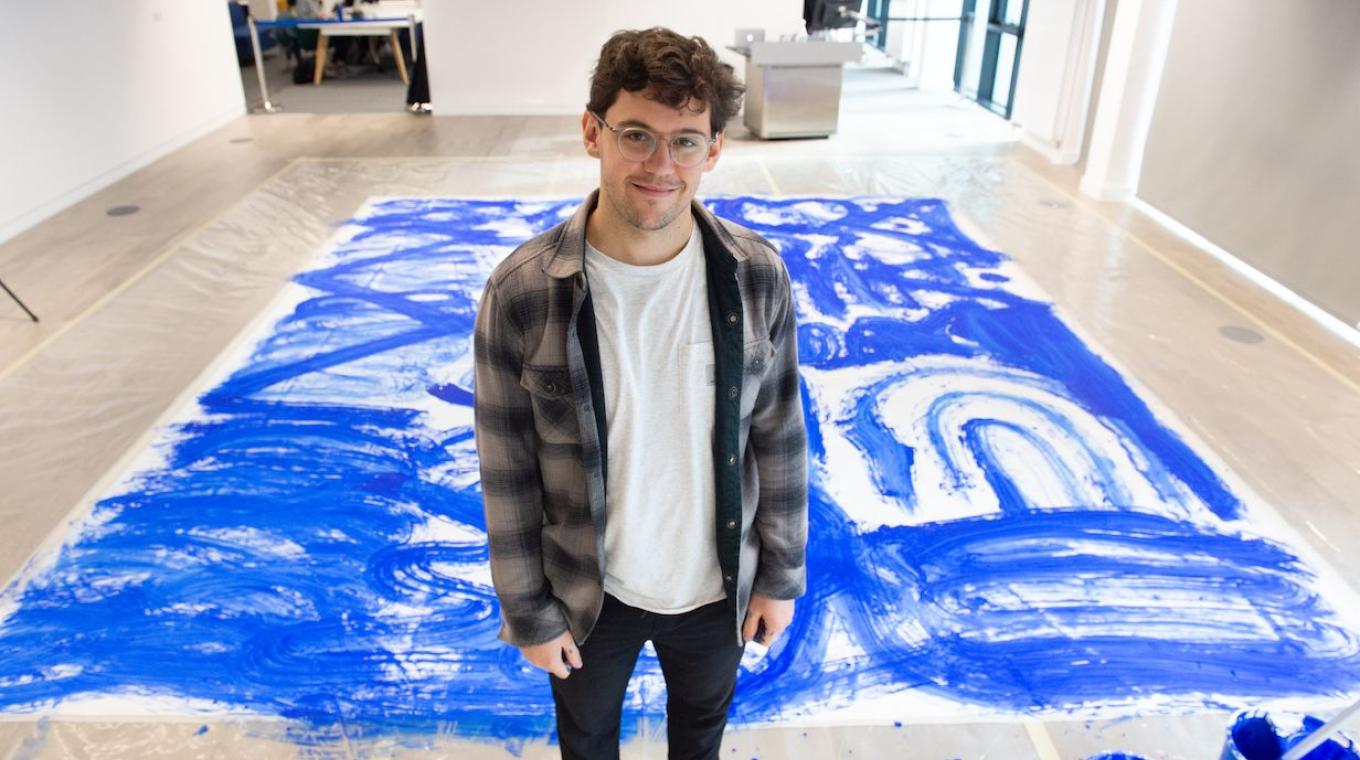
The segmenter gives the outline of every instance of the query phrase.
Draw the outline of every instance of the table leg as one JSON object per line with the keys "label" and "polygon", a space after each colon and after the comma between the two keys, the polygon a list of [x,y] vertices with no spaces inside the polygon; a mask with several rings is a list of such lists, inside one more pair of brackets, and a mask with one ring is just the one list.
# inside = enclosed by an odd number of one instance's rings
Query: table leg
{"label": "table leg", "polygon": [[325,32],[319,32],[317,42],[315,58],[314,81],[314,85],[321,84],[323,77],[325,68],[328,46],[328,40]]}
{"label": "table leg", "polygon": [[394,60],[401,78],[404,83],[409,85],[409,78],[402,51],[399,42],[399,37],[397,32],[394,30],[389,33],[394,55]]}

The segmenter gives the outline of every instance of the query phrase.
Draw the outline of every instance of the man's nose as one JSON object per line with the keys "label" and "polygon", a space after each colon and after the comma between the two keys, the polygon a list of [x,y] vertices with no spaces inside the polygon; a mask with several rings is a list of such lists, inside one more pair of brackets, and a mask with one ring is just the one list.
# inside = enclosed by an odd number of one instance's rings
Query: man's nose
{"label": "man's nose", "polygon": [[670,155],[670,151],[669,144],[665,142],[660,142],[652,154],[643,164],[644,168],[649,172],[655,174],[663,174],[668,172],[674,168]]}

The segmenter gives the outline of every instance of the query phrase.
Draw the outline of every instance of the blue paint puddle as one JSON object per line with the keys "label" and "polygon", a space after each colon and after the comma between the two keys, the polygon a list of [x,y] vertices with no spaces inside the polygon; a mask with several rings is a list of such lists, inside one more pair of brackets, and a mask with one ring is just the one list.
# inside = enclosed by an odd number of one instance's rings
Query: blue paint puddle
{"label": "blue paint puddle", "polygon": [[[1360,685],[1358,644],[1290,547],[1261,534],[1233,489],[1043,302],[1023,292],[1006,258],[964,237],[940,200],[720,198],[709,205],[778,243],[800,295],[799,341],[812,463],[809,592],[782,643],[740,675],[734,722],[770,721],[852,705],[855,699],[920,690],[967,704],[1017,711],[1062,710],[1169,694],[1188,701],[1343,693]],[[426,199],[377,203],[326,262],[296,277],[306,296],[259,341],[244,362],[200,396],[201,412],[173,426],[155,447],[160,458],[95,506],[93,521],[22,589],[9,589],[17,607],[0,625],[0,710],[23,713],[86,695],[168,695],[325,726],[340,720],[376,731],[442,731],[518,745],[553,735],[547,681],[497,640],[497,602],[484,574],[486,551],[471,424],[470,337],[477,300],[490,267],[522,239],[565,218],[575,203]],[[635,685],[626,704],[626,735],[665,709]],[[659,684],[658,663],[644,656],[640,680]]]}

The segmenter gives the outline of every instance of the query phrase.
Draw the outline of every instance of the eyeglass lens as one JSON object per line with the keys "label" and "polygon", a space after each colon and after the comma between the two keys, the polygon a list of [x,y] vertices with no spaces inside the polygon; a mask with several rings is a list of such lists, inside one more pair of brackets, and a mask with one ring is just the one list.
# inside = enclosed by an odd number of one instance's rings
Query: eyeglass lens
{"label": "eyeglass lens", "polygon": [[[618,141],[621,153],[625,158],[634,161],[645,161],[653,155],[657,147],[658,137],[649,131],[641,128],[632,127],[621,130],[618,134]],[[708,140],[699,135],[680,134],[670,138],[669,147],[671,160],[678,165],[689,167],[695,166],[703,162],[707,155],[709,147]]]}

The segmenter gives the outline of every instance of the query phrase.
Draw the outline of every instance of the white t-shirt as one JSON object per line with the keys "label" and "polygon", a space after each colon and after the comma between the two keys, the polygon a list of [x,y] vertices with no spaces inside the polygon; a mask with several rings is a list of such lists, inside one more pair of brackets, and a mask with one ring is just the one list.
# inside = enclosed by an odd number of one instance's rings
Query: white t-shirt
{"label": "white t-shirt", "polygon": [[597,326],[607,424],[607,470],[604,590],[629,605],[665,615],[682,613],[725,598],[716,545],[715,485],[712,445],[714,422],[713,349],[702,238],[696,226],[685,248],[672,259],[655,266],[635,266],[610,258],[587,243],[585,265]]}

